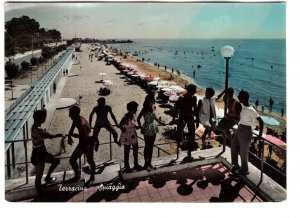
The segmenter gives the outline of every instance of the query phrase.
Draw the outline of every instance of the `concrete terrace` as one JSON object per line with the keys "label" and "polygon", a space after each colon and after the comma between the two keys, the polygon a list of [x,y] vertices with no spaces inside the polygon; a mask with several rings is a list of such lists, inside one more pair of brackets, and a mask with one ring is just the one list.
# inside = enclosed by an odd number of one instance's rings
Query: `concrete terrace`
{"label": "concrete terrace", "polygon": [[[176,161],[171,165],[169,164],[171,160],[176,159],[176,154],[167,158],[155,159],[153,163],[158,169],[148,172],[144,170],[136,172],[124,174],[120,171],[121,166],[118,162],[112,161],[97,164],[96,177],[95,181],[89,186],[85,186],[84,182],[88,180],[89,176],[88,167],[83,165],[82,172],[82,180],[75,183],[69,183],[68,181],[72,176],[72,171],[57,173],[53,174],[58,178],[58,183],[46,187],[47,196],[43,201],[52,202],[161,202],[265,202],[282,201],[286,200],[286,190],[280,186],[270,178],[264,175],[262,183],[260,185],[260,172],[257,168],[250,164],[250,174],[246,176],[233,177],[229,173],[230,164],[226,161],[230,156],[230,149],[228,149],[218,158],[214,157],[222,152],[222,148],[218,148],[202,151],[197,151],[193,152],[194,162],[185,162],[186,153],[182,153]],[[25,184],[23,179],[6,181],[6,200],[10,201],[33,202],[42,200],[35,198],[34,177],[29,177],[29,183]],[[197,159],[200,155],[206,159],[204,160]],[[119,190],[112,190],[112,187],[119,188]]]}

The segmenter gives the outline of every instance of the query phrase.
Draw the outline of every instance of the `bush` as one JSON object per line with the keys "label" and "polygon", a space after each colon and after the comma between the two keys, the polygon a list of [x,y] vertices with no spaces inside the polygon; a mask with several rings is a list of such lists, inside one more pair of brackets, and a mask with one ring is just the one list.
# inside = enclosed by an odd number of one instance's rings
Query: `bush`
{"label": "bush", "polygon": [[23,61],[21,64],[21,68],[24,70],[28,70],[30,66],[30,63],[26,61]]}
{"label": "bush", "polygon": [[20,70],[19,71],[19,66],[13,63],[8,61],[9,62],[6,62],[5,66],[5,70],[7,75],[9,78],[13,78],[17,76],[19,74]]}
{"label": "bush", "polygon": [[39,64],[40,63],[43,63],[45,60],[41,55],[38,59]]}
{"label": "bush", "polygon": [[38,59],[36,57],[32,57],[30,60],[31,65],[36,66],[38,62]]}
{"label": "bush", "polygon": [[52,52],[51,48],[45,47],[42,48],[42,53],[41,54],[44,59],[48,59],[52,57],[53,56],[53,52]]}

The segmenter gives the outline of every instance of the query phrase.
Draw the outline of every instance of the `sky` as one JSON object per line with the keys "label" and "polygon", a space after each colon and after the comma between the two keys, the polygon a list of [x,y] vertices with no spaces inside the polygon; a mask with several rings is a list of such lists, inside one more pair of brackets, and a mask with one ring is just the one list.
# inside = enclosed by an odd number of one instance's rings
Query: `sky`
{"label": "sky", "polygon": [[4,18],[6,22],[14,17],[19,17],[26,15],[34,19],[40,23],[40,26],[49,29],[56,29],[61,32],[63,38],[68,38],[79,37],[83,38],[116,39],[135,39],[139,38],[162,39],[214,39],[218,38],[222,39],[247,38],[275,38],[286,39],[286,3],[184,3],[96,3],[36,3],[6,3],[4,9]]}

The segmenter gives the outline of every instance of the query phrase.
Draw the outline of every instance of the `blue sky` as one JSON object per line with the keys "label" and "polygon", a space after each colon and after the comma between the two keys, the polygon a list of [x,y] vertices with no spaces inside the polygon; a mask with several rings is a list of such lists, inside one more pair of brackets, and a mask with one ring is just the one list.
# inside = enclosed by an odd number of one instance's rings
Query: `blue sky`
{"label": "blue sky", "polygon": [[64,38],[76,37],[111,38],[128,38],[132,39],[139,38],[219,38],[285,38],[286,27],[285,24],[285,3],[7,3],[5,6],[5,21],[9,20],[13,17],[18,17],[26,15],[38,21],[42,27],[50,29],[55,28],[59,30]]}

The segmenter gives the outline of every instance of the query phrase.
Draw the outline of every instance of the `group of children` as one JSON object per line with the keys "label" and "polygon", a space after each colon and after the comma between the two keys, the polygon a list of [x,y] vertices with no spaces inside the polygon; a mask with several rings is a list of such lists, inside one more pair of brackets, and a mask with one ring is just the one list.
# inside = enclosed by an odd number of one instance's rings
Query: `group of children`
{"label": "group of children", "polygon": [[[69,161],[75,175],[71,180],[76,181],[80,179],[80,169],[77,163],[77,161],[84,153],[90,166],[90,177],[86,184],[88,184],[94,180],[96,167],[93,156],[94,150],[98,152],[99,144],[98,136],[102,128],[106,128],[113,136],[114,142],[120,146],[124,145],[124,172],[132,172],[129,162],[129,155],[131,147],[133,151],[134,169],[138,171],[143,169],[150,171],[157,169],[152,164],[153,147],[158,131],[158,124],[167,125],[155,115],[155,95],[152,92],[145,97],[142,109],[136,120],[136,114],[139,104],[133,100],[127,104],[127,112],[123,117],[119,125],[110,106],[106,105],[105,98],[102,97],[98,99],[98,105],[94,107],[89,117],[89,121],[80,115],[80,108],[77,106],[72,106],[69,110],[69,116],[73,122],[68,135],[68,144],[73,144],[72,136],[79,138],[79,142],[72,154]],[[248,174],[248,155],[249,147],[252,136],[252,128],[255,118],[259,121],[260,126],[259,131],[259,137],[262,135],[263,123],[255,109],[248,104],[249,94],[245,91],[241,91],[238,96],[238,101],[233,98],[233,88],[225,89],[219,96],[214,97],[215,91],[211,88],[206,89],[205,97],[198,102],[194,95],[196,92],[196,86],[191,84],[187,86],[187,93],[179,98],[176,107],[179,112],[179,117],[177,121],[178,129],[178,136],[182,135],[183,130],[186,124],[188,127],[188,142],[189,146],[187,158],[192,159],[191,152],[195,143],[195,130],[201,122],[206,129],[201,139],[204,143],[207,134],[216,129],[223,132],[232,142],[231,147],[233,171],[239,170],[239,174]],[[47,111],[44,109],[33,112],[34,123],[31,130],[32,134],[33,149],[31,160],[36,169],[36,176],[35,185],[39,194],[42,195],[41,181],[44,169],[45,163],[52,163],[45,179],[46,184],[54,181],[51,174],[60,161],[46,150],[44,139],[58,137],[62,137],[62,134],[52,135],[40,127],[46,121]],[[226,107],[225,115],[217,126],[215,120],[216,115],[214,100],[223,97]],[[139,165],[138,156],[138,142],[137,131],[139,128],[144,136],[145,145],[144,150],[144,167]],[[232,139],[229,131],[235,124],[239,124],[236,135]],[[121,129],[120,137],[108,118],[109,113],[115,124],[115,126]],[[92,124],[94,113],[97,117],[92,131]],[[241,168],[238,164],[238,153],[240,153],[241,159]],[[144,120],[144,124],[140,124],[142,116]],[[78,134],[74,133],[75,128],[78,130]],[[178,141],[183,140],[179,136]]]}
{"label": "group of children", "polygon": [[[69,161],[71,166],[74,171],[74,176],[69,182],[74,182],[80,180],[80,170],[77,161],[83,153],[86,155],[87,161],[90,166],[90,177],[86,184],[91,183],[95,178],[95,171],[96,167],[93,156],[94,149],[97,153],[100,144],[98,138],[101,128],[106,128],[113,136],[114,142],[120,146],[124,145],[124,172],[132,172],[129,162],[129,154],[132,146],[134,161],[134,169],[138,171],[144,169],[148,171],[157,169],[152,164],[153,147],[158,130],[157,123],[165,126],[165,123],[158,119],[155,113],[155,97],[153,93],[146,95],[142,110],[136,120],[136,114],[138,107],[138,103],[133,100],[127,104],[127,112],[124,116],[119,125],[114,115],[110,106],[106,105],[105,98],[102,97],[98,99],[98,105],[94,107],[89,117],[89,123],[85,118],[80,115],[80,108],[77,106],[72,106],[69,110],[69,117],[73,120],[68,136],[68,144],[73,145],[73,137],[79,138],[79,142],[72,154]],[[33,115],[34,121],[31,130],[31,134],[33,145],[33,149],[31,159],[32,164],[35,166],[36,172],[35,186],[39,195],[43,196],[41,181],[43,174],[45,163],[50,163],[51,165],[45,179],[46,184],[55,181],[51,174],[60,162],[58,158],[47,152],[45,145],[44,140],[48,138],[63,137],[63,134],[52,135],[40,126],[45,122],[47,115],[47,111],[43,109],[35,111]],[[137,129],[141,129],[141,132],[144,136],[145,143],[144,154],[144,167],[140,166],[138,160],[138,144]],[[115,124],[115,126],[121,129],[120,137],[108,118],[109,113]],[[97,117],[92,131],[92,127],[94,113]],[[144,117],[144,122],[141,126],[141,118]],[[79,133],[74,133],[75,127]]]}
{"label": "group of children", "polygon": [[[249,93],[243,90],[239,92],[238,100],[234,99],[234,91],[231,87],[226,89],[216,97],[214,97],[215,92],[212,88],[208,87],[205,93],[205,97],[198,102],[194,95],[196,92],[196,86],[192,84],[187,86],[187,92],[184,96],[179,98],[177,105],[179,110],[178,129],[178,136],[182,135],[182,131],[186,124],[189,132],[188,137],[188,159],[192,159],[191,152],[195,146],[195,130],[201,122],[205,129],[204,133],[201,138],[204,144],[206,137],[212,131],[221,131],[226,138],[230,141],[231,147],[231,155],[233,168],[230,171],[235,174],[246,175],[249,173],[248,168],[248,157],[249,149],[252,138],[252,128],[256,119],[259,123],[259,128],[258,139],[261,139],[264,124],[258,112],[249,103]],[[217,125],[215,121],[216,117],[215,104],[215,100],[222,97],[225,104],[224,111],[225,109],[224,116]],[[230,132],[230,130],[235,124],[239,124],[237,130],[233,137]],[[240,154],[241,160],[241,167],[238,163],[238,154]]]}

